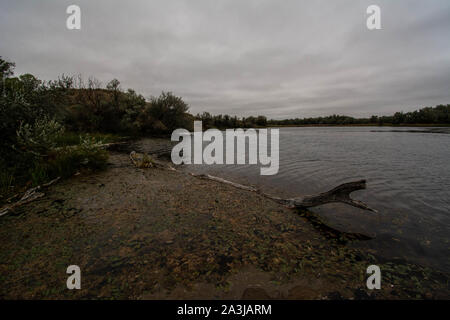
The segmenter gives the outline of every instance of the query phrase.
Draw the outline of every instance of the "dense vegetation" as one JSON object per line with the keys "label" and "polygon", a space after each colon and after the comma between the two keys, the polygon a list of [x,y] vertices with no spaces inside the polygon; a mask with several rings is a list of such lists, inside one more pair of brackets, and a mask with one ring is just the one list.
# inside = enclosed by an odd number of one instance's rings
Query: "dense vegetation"
{"label": "dense vegetation", "polygon": [[67,177],[82,169],[97,169],[105,167],[108,153],[100,146],[120,136],[130,136],[168,134],[177,128],[191,129],[193,122],[186,103],[179,97],[164,92],[158,97],[152,97],[147,101],[133,90],[122,90],[119,81],[115,79],[111,81],[104,88],[94,77],[84,81],[81,76],[76,77],[63,75],[54,81],[43,82],[30,74],[26,74],[14,77],[15,64],[0,58],[0,75],[2,80],[0,84],[0,122],[2,137],[0,144],[0,194],[4,197],[13,191],[13,186],[36,185],[58,176]]}
{"label": "dense vegetation", "polygon": [[233,128],[265,127],[268,125],[268,121],[265,116],[261,116],[253,117],[254,116],[239,118],[237,116],[223,115],[212,115],[208,112],[204,112],[204,113],[196,115],[195,120],[201,120],[202,122],[203,129],[216,128],[220,129]]}
{"label": "dense vegetation", "polygon": [[279,120],[268,120],[264,116],[237,118],[236,116],[224,115],[218,115],[214,116],[207,112],[201,114],[197,114],[196,119],[203,121],[203,128],[218,128],[220,129],[238,127],[254,127],[277,126],[321,125],[414,125],[421,124],[450,125],[450,104],[446,105],[439,105],[435,107],[426,107],[416,111],[404,113],[405,112],[398,112],[391,116],[378,116],[374,115],[369,118],[354,118],[349,116],[339,115],[335,115],[323,117],[305,118],[298,118]]}
{"label": "dense vegetation", "polygon": [[397,112],[391,116],[378,116],[374,115],[369,118],[356,118],[340,115],[335,115],[324,117],[278,120],[270,120],[268,125],[311,125],[315,124],[326,125],[350,125],[355,124],[366,125],[370,124],[377,125],[401,125],[424,124],[450,124],[450,104],[446,105],[439,105],[435,107],[425,107],[419,110],[405,113],[403,112]]}

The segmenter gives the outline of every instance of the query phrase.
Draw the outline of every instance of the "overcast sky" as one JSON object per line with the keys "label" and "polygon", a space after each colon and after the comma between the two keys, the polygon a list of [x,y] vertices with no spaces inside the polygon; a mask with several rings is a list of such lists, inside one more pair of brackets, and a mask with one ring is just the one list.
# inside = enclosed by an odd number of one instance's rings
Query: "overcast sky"
{"label": "overcast sky", "polygon": [[[335,113],[355,116],[382,115],[450,102],[450,0],[417,1],[411,0],[382,1],[378,0],[363,1],[235,0],[179,0],[143,1],[81,0],[77,1],[55,0],[24,1],[18,0],[1,0],[0,5],[0,56],[16,62],[16,74],[31,73],[45,80],[54,79],[62,73],[96,77],[105,84],[112,78],[120,79],[123,89],[132,88],[146,97],[157,95],[163,90],[182,96],[190,106],[192,113],[208,111],[214,114],[225,113],[242,116],[263,114],[271,118],[301,117],[327,115]],[[366,7],[374,3],[381,7],[382,30],[369,31],[366,27]],[[81,30],[66,30],[66,7],[71,4],[79,4],[82,14]]]}

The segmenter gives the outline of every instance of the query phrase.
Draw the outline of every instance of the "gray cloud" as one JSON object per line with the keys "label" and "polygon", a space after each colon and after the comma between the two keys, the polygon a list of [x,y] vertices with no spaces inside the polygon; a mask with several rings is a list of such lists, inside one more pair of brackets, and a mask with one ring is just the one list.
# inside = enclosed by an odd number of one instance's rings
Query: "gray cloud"
{"label": "gray cloud", "polygon": [[[3,0],[0,5],[0,55],[17,62],[16,74],[30,72],[42,79],[55,79],[60,73],[94,75],[105,83],[112,78],[118,78],[124,88],[134,88],[145,96],[156,95],[165,89],[182,96],[191,105],[191,112],[227,113],[242,116],[262,114],[275,118],[315,116],[335,113],[362,116],[412,110],[422,106],[450,102],[450,2],[443,0],[422,1],[402,0],[353,1],[349,0],[329,1],[194,0],[176,1],[142,1],[80,0],[76,2],[82,9],[82,31],[70,31],[65,28],[65,9],[72,1],[33,1]],[[370,31],[365,28],[366,6],[375,3],[381,6],[383,30]]]}

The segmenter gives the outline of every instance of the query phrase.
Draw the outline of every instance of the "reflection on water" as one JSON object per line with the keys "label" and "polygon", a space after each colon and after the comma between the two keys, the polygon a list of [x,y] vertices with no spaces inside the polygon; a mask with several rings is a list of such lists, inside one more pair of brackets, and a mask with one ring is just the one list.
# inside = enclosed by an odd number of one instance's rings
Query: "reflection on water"
{"label": "reflection on water", "polygon": [[276,176],[260,176],[259,165],[188,165],[187,170],[199,172],[205,172],[239,182],[258,186],[266,192],[288,197],[325,191],[341,183],[356,179],[365,178],[368,182],[367,190],[355,192],[353,197],[366,202],[372,207],[378,209],[379,213],[375,214],[340,204],[329,204],[312,210],[329,221],[332,225],[345,231],[361,232],[376,236],[375,240],[359,244],[368,247],[389,258],[401,258],[437,267],[450,271],[449,253],[450,211],[450,135],[438,133],[416,132],[411,128],[392,129],[387,127],[372,128],[368,127],[305,127],[280,129],[280,170]]}

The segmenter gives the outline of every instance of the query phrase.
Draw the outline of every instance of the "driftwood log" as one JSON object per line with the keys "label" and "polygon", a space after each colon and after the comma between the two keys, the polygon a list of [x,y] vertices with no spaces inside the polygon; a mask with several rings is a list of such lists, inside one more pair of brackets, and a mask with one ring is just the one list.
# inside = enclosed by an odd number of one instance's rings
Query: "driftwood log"
{"label": "driftwood log", "polygon": [[317,206],[322,205],[328,203],[339,202],[353,206],[362,209],[374,212],[378,212],[361,201],[350,198],[350,193],[355,192],[353,191],[361,190],[366,188],[366,180],[359,180],[342,184],[326,192],[315,195],[311,195],[303,196],[291,199],[283,199],[273,198],[273,199],[290,207],[301,208],[308,208]]}
{"label": "driftwood log", "polygon": [[352,232],[343,232],[327,224],[319,217],[307,210],[301,210],[333,202],[340,202],[362,209],[377,212],[377,211],[360,201],[351,198],[350,195],[353,191],[364,189],[366,188],[366,180],[360,180],[342,184],[326,192],[315,195],[303,196],[290,199],[284,199],[267,194],[262,192],[256,188],[239,184],[217,177],[205,174],[196,174],[190,173],[191,175],[199,178],[211,180],[231,185],[236,188],[254,192],[279,203],[289,208],[299,210],[300,215],[307,219],[314,227],[326,237],[335,239],[340,242],[345,243],[350,240],[370,240],[374,237],[365,234]]}
{"label": "driftwood log", "polygon": [[377,212],[375,209],[371,208],[363,202],[351,198],[350,195],[353,191],[364,189],[366,188],[366,180],[360,180],[342,184],[326,192],[315,195],[310,195],[289,199],[284,199],[267,194],[262,192],[256,188],[239,184],[217,177],[206,174],[195,174],[191,173],[191,175],[199,178],[211,180],[231,185],[237,188],[258,193],[290,208],[295,208],[304,209],[322,205],[327,203],[340,202],[362,209]]}
{"label": "driftwood log", "polygon": [[[206,174],[186,173],[192,176],[202,179],[212,180],[220,183],[227,184],[239,189],[257,193],[265,197],[283,205],[289,208],[298,210],[300,215],[307,219],[318,231],[328,238],[335,239],[344,244],[348,241],[357,240],[370,240],[374,237],[360,233],[348,232],[341,231],[324,222],[320,217],[305,209],[333,202],[340,202],[362,209],[374,212],[378,212],[375,209],[371,208],[366,204],[360,201],[351,198],[350,194],[355,191],[365,189],[366,187],[366,180],[360,180],[342,184],[326,192],[314,195],[303,196],[290,199],[284,199],[267,194],[252,186],[248,186],[237,183],[218,177]],[[130,154],[130,161],[137,167],[157,167],[170,170],[179,171],[166,162],[157,162],[150,157],[152,165],[144,165],[148,162],[149,156],[137,153],[133,150]],[[157,156],[155,151],[150,153]],[[155,161],[159,165],[154,165]]]}
{"label": "driftwood log", "polygon": [[[257,193],[263,196],[279,203],[287,207],[292,208],[305,209],[329,203],[338,202],[353,206],[362,209],[374,212],[378,212],[361,201],[353,199],[349,196],[352,192],[366,188],[366,180],[359,180],[342,184],[326,192],[314,195],[299,196],[299,197],[288,199],[279,198],[265,193],[254,187],[240,184],[218,177],[207,174],[199,174],[189,173],[190,175],[198,178],[210,180],[230,185],[236,188]],[[137,153],[133,150],[130,154],[130,161],[137,167],[143,168],[147,167],[157,167],[170,170],[177,170],[171,166],[157,160],[147,154]],[[166,152],[167,151],[166,147],[160,150]],[[156,152],[152,152],[151,155],[156,155]]]}

